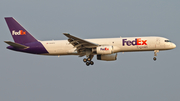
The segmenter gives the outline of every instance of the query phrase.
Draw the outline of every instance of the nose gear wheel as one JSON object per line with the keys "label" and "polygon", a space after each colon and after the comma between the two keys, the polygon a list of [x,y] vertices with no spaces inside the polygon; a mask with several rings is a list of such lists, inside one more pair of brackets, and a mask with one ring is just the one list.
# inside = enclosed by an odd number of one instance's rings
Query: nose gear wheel
{"label": "nose gear wheel", "polygon": [[158,59],[156,57],[158,52],[160,51],[158,50],[154,50],[154,56],[153,60],[156,61]]}
{"label": "nose gear wheel", "polygon": [[155,61],[158,59],[155,57],[152,59]]}

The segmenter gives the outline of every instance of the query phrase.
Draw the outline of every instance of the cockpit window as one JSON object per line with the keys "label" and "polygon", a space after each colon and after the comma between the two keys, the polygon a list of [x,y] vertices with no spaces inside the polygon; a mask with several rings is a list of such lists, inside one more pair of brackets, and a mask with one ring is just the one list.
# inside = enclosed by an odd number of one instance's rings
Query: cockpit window
{"label": "cockpit window", "polygon": [[169,40],[165,40],[165,42],[172,42]]}

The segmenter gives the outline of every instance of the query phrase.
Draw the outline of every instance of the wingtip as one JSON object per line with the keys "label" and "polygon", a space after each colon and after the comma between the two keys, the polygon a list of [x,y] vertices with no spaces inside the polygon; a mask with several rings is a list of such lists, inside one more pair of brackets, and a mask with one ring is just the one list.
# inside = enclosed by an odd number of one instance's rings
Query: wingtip
{"label": "wingtip", "polygon": [[11,42],[9,41],[3,41],[6,43]]}
{"label": "wingtip", "polygon": [[69,35],[69,33],[62,33],[65,35]]}

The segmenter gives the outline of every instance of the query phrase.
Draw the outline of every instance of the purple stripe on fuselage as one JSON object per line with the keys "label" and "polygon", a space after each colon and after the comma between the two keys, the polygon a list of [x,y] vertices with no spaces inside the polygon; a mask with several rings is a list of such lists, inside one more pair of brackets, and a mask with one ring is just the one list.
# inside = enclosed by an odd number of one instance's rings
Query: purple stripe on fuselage
{"label": "purple stripe on fuselage", "polygon": [[6,47],[11,50],[23,52],[27,53],[38,54],[44,54],[48,53],[48,52],[43,45],[39,42],[31,42],[33,43],[28,43],[23,45],[30,47],[26,49],[18,49],[11,46]]}

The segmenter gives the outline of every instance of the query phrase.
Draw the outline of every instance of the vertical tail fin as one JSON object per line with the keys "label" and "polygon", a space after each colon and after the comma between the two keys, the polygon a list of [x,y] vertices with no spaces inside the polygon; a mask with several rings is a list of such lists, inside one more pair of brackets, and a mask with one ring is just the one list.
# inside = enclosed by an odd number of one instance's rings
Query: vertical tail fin
{"label": "vertical tail fin", "polygon": [[16,43],[24,44],[32,42],[36,42],[37,40],[25,29],[12,17],[5,17],[5,19],[10,31],[13,38]]}

